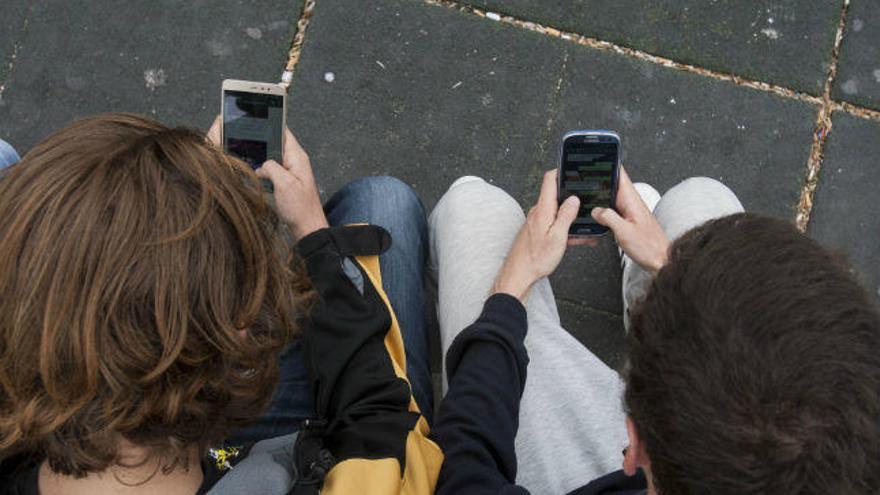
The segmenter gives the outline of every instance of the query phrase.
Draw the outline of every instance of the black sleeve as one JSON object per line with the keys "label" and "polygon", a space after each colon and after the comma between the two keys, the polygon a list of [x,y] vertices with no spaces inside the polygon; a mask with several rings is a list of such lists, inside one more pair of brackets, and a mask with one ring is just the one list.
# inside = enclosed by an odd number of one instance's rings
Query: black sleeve
{"label": "black sleeve", "polygon": [[[302,239],[297,245],[297,250],[304,259],[311,281],[319,297],[309,316],[303,339],[304,354],[314,396],[318,419],[326,423],[319,436],[338,462],[353,458],[397,458],[403,470],[407,433],[419,419],[419,415],[408,410],[411,394],[408,383],[396,375],[383,341],[392,322],[389,310],[361,266],[349,257],[377,255],[391,247],[390,235],[379,227],[365,225],[322,229]],[[360,278],[359,283],[352,282],[352,269]]]}
{"label": "black sleeve", "polygon": [[515,297],[497,293],[486,302],[482,313],[475,323],[460,333],[448,351],[446,360],[449,389],[440,405],[432,435],[444,452],[445,458],[436,490],[436,494],[528,494],[525,489],[515,485],[517,463],[514,442],[517,433],[520,402],[525,383],[528,358],[524,343],[527,327],[526,310]]}
{"label": "black sleeve", "polygon": [[646,495],[647,491],[647,481],[642,470],[640,468],[635,475],[631,477],[628,476],[621,470],[610,473],[594,480],[587,485],[569,493],[569,495]]}

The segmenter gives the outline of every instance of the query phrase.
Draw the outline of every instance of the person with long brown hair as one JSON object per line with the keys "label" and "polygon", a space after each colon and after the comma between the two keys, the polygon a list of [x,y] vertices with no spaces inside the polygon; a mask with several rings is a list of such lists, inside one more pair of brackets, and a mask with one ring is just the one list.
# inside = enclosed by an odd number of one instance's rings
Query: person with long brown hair
{"label": "person with long brown hair", "polygon": [[[0,494],[203,493],[237,493],[246,485],[249,493],[317,493],[326,474],[337,479],[324,493],[339,493],[353,467],[345,460],[396,458],[408,468],[399,481],[432,490],[442,456],[427,436],[427,423],[419,411],[432,407],[415,393],[431,386],[415,359],[407,365],[404,353],[424,339],[424,311],[411,299],[418,291],[395,277],[401,263],[424,264],[425,235],[405,239],[390,252],[391,235],[405,230],[424,233],[424,210],[407,185],[390,178],[362,179],[342,189],[324,212],[306,153],[287,130],[283,163],[268,162],[255,172],[246,164],[223,153],[202,131],[169,127],[133,114],[104,114],[80,120],[46,138],[0,176]],[[273,181],[274,207],[265,201],[259,177]],[[409,330],[404,332],[390,307],[399,302]],[[378,226],[330,227],[363,222],[388,224],[392,234]],[[393,208],[371,209],[370,204],[391,201]],[[386,477],[382,462],[370,472]],[[368,443],[376,427],[385,434]],[[232,432],[246,441],[230,445]],[[402,291],[410,295],[407,301],[395,297]],[[300,434],[299,421],[310,417]]]}

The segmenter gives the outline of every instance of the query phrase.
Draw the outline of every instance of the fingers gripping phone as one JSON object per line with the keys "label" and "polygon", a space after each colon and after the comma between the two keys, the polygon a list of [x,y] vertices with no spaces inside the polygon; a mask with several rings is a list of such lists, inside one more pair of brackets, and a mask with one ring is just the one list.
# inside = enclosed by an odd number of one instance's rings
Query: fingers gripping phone
{"label": "fingers gripping phone", "polygon": [[580,198],[580,208],[578,214],[569,231],[569,235],[574,237],[597,236],[607,234],[608,228],[597,223],[590,214],[594,207],[615,208],[617,186],[620,163],[621,142],[618,134],[610,131],[585,130],[568,132],[562,138],[558,179],[558,199],[560,204],[573,194]]}
{"label": "fingers gripping phone", "polygon": [[270,159],[282,164],[283,142],[284,132],[286,128],[287,100],[285,88],[279,84],[234,80],[224,80],[222,86],[221,113],[222,117],[221,136],[224,151],[249,163],[254,170]]}

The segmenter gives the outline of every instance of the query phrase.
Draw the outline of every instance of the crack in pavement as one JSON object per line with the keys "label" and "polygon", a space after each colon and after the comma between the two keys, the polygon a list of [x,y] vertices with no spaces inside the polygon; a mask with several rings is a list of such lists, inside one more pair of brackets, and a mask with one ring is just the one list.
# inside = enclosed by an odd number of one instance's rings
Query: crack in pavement
{"label": "crack in pavement", "polygon": [[525,192],[527,195],[532,194],[537,191],[543,179],[544,169],[547,165],[542,162],[544,158],[551,139],[551,132],[558,110],[559,98],[566,71],[569,58],[569,51],[565,50],[558,74],[557,81],[550,99],[548,118],[538,145],[538,156],[535,161],[534,166],[529,175],[530,180]]}
{"label": "crack in pavement", "polygon": [[296,24],[296,31],[293,37],[288,55],[288,59],[283,73],[281,79],[283,85],[288,89],[292,82],[293,72],[300,59],[305,38],[315,6],[317,0],[303,0],[303,6],[301,14]]}
{"label": "crack in pavement", "polygon": [[556,300],[558,304],[568,305],[584,311],[590,313],[613,319],[622,321],[623,319],[622,315],[615,313],[595,308],[581,301],[565,297],[556,296]]}

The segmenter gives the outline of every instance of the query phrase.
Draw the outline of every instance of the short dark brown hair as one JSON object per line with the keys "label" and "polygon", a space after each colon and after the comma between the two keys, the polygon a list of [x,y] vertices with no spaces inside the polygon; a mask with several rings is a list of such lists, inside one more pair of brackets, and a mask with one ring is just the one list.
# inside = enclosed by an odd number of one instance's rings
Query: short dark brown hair
{"label": "short dark brown hair", "polygon": [[187,463],[188,449],[217,441],[231,428],[251,421],[266,407],[278,378],[276,353],[296,335],[295,321],[309,288],[300,264],[282,239],[278,219],[262,197],[258,179],[248,165],[225,155],[196,130],[167,127],[142,117],[125,114],[105,114],[81,120],[49,136],[0,178],[0,341],[0,459],[25,452],[44,456],[54,471],[76,477],[103,470],[119,461],[117,448],[122,439],[148,449],[170,468]]}
{"label": "short dark brown hair", "polygon": [[712,221],[687,233],[672,246],[669,261],[653,281],[645,299],[634,307],[625,404],[649,455],[654,480],[660,495],[699,494],[880,494],[880,319],[875,302],[860,286],[843,261],[784,221],[746,213]]}

